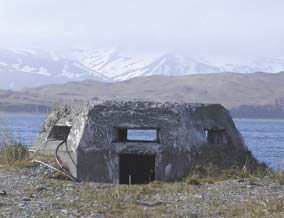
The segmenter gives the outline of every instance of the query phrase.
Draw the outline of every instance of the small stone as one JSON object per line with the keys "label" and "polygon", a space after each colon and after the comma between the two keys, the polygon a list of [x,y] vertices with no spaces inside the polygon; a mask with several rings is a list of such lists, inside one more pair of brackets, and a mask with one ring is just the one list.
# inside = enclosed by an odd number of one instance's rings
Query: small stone
{"label": "small stone", "polygon": [[20,203],[19,202],[18,207],[23,208],[26,206],[26,203]]}
{"label": "small stone", "polygon": [[0,196],[6,196],[7,194],[8,193],[4,190],[0,190]]}
{"label": "small stone", "polygon": [[36,195],[33,194],[29,195],[29,198],[35,198],[35,196]]}
{"label": "small stone", "polygon": [[61,213],[67,214],[69,212],[65,209],[63,209],[62,208]]}
{"label": "small stone", "polygon": [[41,187],[37,187],[37,192],[42,192],[47,190],[47,188],[43,186],[39,186]]}
{"label": "small stone", "polygon": [[65,186],[65,190],[67,191],[71,191],[76,187],[72,184],[68,184]]}
{"label": "small stone", "polygon": [[54,203],[53,205],[52,203],[52,208],[54,208],[56,210],[64,210],[64,209],[60,204],[56,203]]}
{"label": "small stone", "polygon": [[27,202],[31,201],[31,199],[29,198],[23,198],[22,201]]}
{"label": "small stone", "polygon": [[204,198],[203,195],[199,194],[195,194],[194,197],[196,198],[203,199]]}

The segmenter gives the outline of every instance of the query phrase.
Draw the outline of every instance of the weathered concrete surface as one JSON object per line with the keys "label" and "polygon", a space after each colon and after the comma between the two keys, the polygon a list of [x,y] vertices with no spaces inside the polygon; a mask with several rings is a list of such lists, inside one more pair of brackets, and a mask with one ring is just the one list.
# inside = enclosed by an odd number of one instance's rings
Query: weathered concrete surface
{"label": "weathered concrete surface", "polygon": [[[83,105],[71,105],[60,106],[56,109],[52,111],[47,120],[44,127],[34,144],[34,149],[45,143],[48,138],[49,133],[54,125],[72,126],[66,145],[61,147],[59,154],[64,166],[76,177],[80,180],[88,180],[99,182],[119,183],[119,154],[126,154],[130,153],[139,154],[148,154],[155,155],[155,171],[156,179],[164,181],[172,181],[179,180],[186,176],[197,163],[202,163],[201,158],[204,150],[215,150],[222,152],[224,160],[214,157],[204,160],[219,163],[224,162],[224,167],[244,164],[247,150],[240,134],[236,128],[227,110],[220,105],[215,104],[213,105],[163,102],[165,103],[153,102],[131,101],[126,102],[120,101],[96,101]],[[158,129],[159,142],[146,143],[140,142],[114,142],[113,137],[115,135],[114,131],[121,128],[134,129]],[[54,152],[58,142],[48,142],[44,148],[45,151]],[[210,145],[209,138],[213,138],[216,142]]]}

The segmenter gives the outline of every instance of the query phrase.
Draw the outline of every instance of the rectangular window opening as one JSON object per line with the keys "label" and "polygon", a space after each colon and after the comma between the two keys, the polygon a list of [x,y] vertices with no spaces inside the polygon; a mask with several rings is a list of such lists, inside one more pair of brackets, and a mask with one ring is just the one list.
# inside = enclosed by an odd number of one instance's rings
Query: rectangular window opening
{"label": "rectangular window opening", "polygon": [[55,140],[62,141],[67,140],[68,137],[70,132],[71,128],[70,126],[53,126],[48,137],[49,140]]}
{"label": "rectangular window opening", "polygon": [[122,128],[118,128],[114,130],[114,132],[113,141],[118,142],[154,142],[159,143],[159,130],[157,129],[132,129]]}

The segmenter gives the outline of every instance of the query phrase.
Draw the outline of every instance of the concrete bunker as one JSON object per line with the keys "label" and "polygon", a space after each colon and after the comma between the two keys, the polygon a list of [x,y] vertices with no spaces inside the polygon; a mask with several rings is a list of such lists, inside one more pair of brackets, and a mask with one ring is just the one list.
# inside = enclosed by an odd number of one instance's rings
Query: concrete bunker
{"label": "concrete bunker", "polygon": [[[189,174],[196,165],[211,162],[218,164],[223,168],[229,168],[236,165],[243,166],[246,161],[247,149],[228,111],[219,104],[198,104],[167,102],[127,101],[94,101],[84,104],[73,103],[59,106],[50,113],[42,129],[33,145],[33,149],[36,150],[43,147],[43,152],[52,154],[56,152],[61,165],[74,177],[81,181],[89,181],[122,184],[144,184],[154,180],[169,181],[181,180]],[[211,155],[201,160],[205,149],[213,150],[216,154],[222,153],[222,156]]]}

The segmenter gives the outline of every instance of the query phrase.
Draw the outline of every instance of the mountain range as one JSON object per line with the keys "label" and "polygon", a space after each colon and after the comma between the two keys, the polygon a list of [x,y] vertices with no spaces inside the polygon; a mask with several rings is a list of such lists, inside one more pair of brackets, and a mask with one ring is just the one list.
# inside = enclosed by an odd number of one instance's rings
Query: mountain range
{"label": "mountain range", "polygon": [[0,89],[6,89],[19,90],[23,88],[34,87],[50,84],[61,84],[73,81],[94,80],[102,82],[116,82],[123,81],[138,77],[143,77],[156,75],[173,76],[181,76],[195,74],[205,74],[229,72],[248,73],[261,72],[276,73],[284,70],[284,59],[278,58],[265,58],[265,57],[240,60],[224,58],[225,57],[191,57],[186,55],[174,53],[138,54],[133,55],[117,49],[100,49],[92,50],[76,49],[58,52],[35,49],[0,49]]}
{"label": "mountain range", "polygon": [[65,102],[70,100],[85,101],[93,99],[103,99],[126,100],[138,99],[142,100],[159,101],[189,102],[196,103],[220,103],[230,110],[235,117],[281,118],[284,119],[284,72],[278,73],[253,73],[249,74],[233,73],[200,74],[180,76],[164,76],[158,75],[143,77],[139,77],[124,81],[111,83],[92,80],[88,80],[58,84],[40,86],[35,88],[26,88],[19,91],[0,90],[0,111],[10,111],[43,112],[47,111],[58,102]]}

